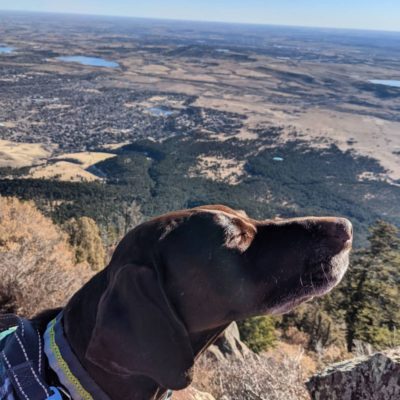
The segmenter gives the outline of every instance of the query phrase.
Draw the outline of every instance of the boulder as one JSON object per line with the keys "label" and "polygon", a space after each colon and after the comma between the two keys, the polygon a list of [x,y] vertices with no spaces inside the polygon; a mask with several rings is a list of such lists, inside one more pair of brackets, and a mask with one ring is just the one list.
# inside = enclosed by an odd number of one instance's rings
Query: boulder
{"label": "boulder", "polygon": [[376,353],[370,356],[360,357],[347,361],[334,364],[321,373],[314,376],[307,382],[307,387],[313,400],[396,400],[400,399],[400,347],[399,349]]}
{"label": "boulder", "polygon": [[206,352],[206,356],[217,361],[222,361],[233,358],[237,359],[242,360],[247,356],[257,357],[240,339],[240,335],[238,327],[234,321],[215,342],[208,348]]}

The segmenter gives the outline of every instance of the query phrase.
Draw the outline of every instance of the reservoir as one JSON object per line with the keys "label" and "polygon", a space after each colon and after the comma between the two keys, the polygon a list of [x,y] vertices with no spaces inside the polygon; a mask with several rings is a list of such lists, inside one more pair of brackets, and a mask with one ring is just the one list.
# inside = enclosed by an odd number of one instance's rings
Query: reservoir
{"label": "reservoir", "polygon": [[57,57],[58,60],[66,62],[71,62],[78,63],[83,65],[101,67],[106,67],[115,68],[120,66],[117,62],[106,60],[102,58],[95,57],[79,56],[60,56],[62,57]]}
{"label": "reservoir", "polygon": [[12,47],[0,46],[0,54],[9,54],[13,52],[16,49]]}
{"label": "reservoir", "polygon": [[376,84],[393,87],[400,88],[400,80],[369,80],[370,83]]}

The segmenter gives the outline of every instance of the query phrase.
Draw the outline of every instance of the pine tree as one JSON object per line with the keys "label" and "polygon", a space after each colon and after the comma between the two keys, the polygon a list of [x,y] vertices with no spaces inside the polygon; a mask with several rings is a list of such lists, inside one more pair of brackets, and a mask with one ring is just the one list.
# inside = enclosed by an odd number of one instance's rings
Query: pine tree
{"label": "pine tree", "polygon": [[269,348],[269,347],[273,347],[277,339],[277,336],[275,326],[275,320],[271,317],[267,317],[264,316],[260,317],[254,317],[243,321],[238,323],[241,338],[246,345],[252,350],[257,353],[258,353]]}
{"label": "pine tree", "polygon": [[369,237],[370,247],[356,253],[342,289],[344,295],[341,307],[346,309],[345,318],[347,329],[346,339],[348,350],[352,351],[355,339],[372,344],[375,348],[380,348],[400,344],[400,313],[399,309],[400,289],[400,240],[398,231],[396,227],[384,221],[379,221],[370,229],[371,233]]}

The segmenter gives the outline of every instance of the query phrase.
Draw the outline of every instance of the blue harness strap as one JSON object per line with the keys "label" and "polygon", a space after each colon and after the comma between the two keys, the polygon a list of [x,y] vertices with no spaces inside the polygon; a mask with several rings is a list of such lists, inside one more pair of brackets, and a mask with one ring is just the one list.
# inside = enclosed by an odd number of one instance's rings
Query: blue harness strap
{"label": "blue harness strap", "polygon": [[39,333],[33,326],[31,322],[13,315],[0,316],[0,327],[6,328],[3,332],[2,339],[0,343],[0,386],[3,392],[0,400],[6,399],[27,400],[45,400],[54,395],[55,391],[46,384],[44,377],[44,370],[45,364],[42,339]]}
{"label": "blue harness strap", "polygon": [[49,323],[44,336],[44,349],[50,367],[56,374],[60,382],[68,391],[71,396],[74,400],[110,400],[109,396],[105,393],[89,375],[81,364],[77,357],[70,346],[65,336],[62,321],[62,311],[56,318]]}

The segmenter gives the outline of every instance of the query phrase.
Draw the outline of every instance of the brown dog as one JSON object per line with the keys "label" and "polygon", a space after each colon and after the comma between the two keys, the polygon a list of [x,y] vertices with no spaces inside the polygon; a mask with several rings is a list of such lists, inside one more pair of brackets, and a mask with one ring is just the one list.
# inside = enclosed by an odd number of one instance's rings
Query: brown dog
{"label": "brown dog", "polygon": [[113,399],[160,399],[167,389],[181,389],[190,384],[194,361],[232,321],[257,315],[283,313],[314,296],[320,296],[331,290],[341,279],[346,270],[352,241],[352,227],[348,220],[341,218],[306,218],[257,221],[242,213],[223,206],[205,206],[166,214],[140,225],[126,235],[117,248],[108,267],[98,274],[74,296],[64,309],[64,328],[67,339],[81,363],[92,378]]}

